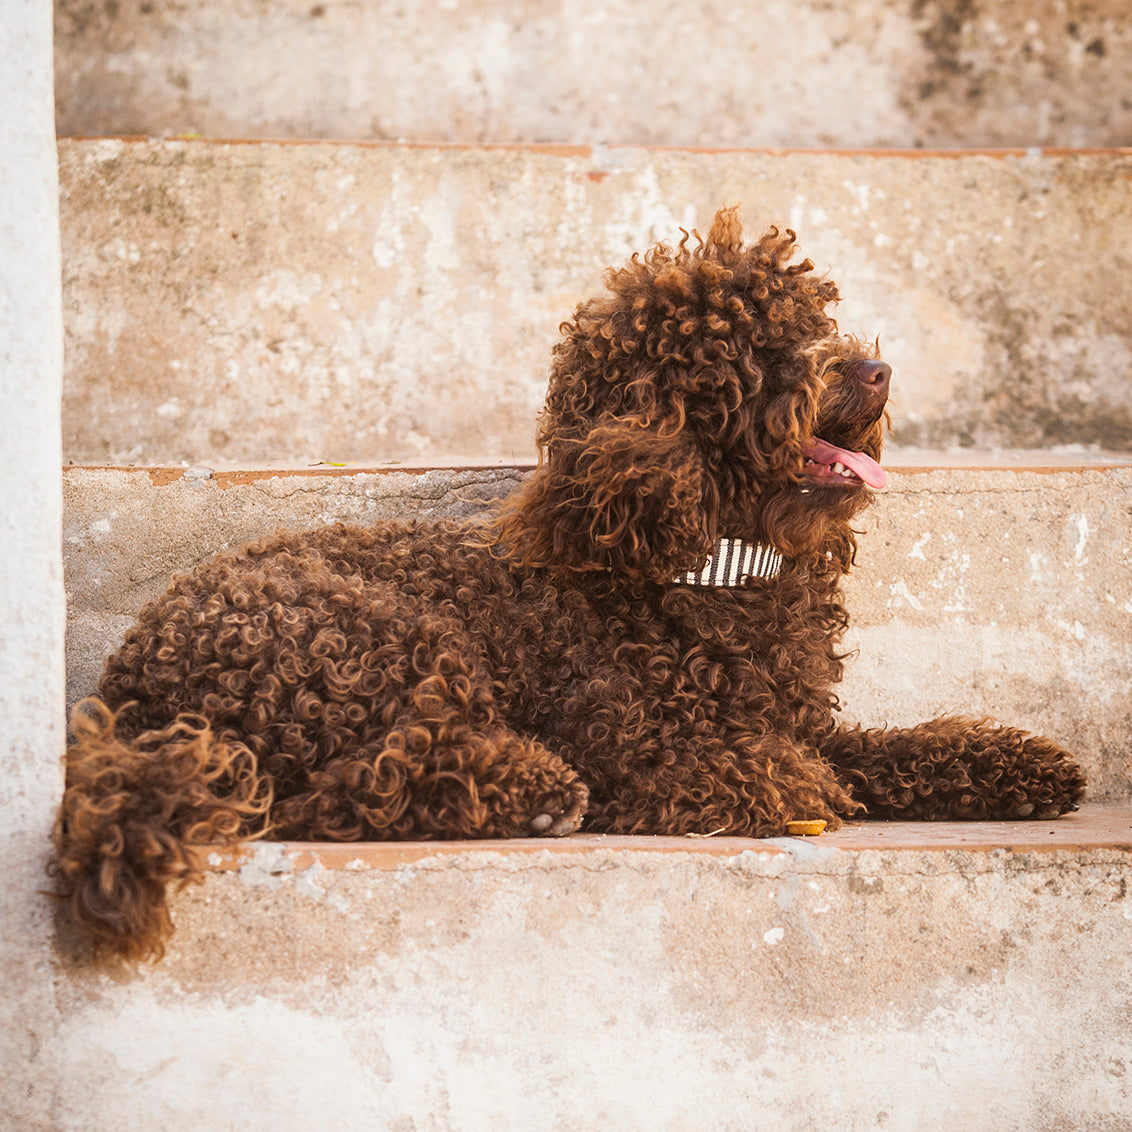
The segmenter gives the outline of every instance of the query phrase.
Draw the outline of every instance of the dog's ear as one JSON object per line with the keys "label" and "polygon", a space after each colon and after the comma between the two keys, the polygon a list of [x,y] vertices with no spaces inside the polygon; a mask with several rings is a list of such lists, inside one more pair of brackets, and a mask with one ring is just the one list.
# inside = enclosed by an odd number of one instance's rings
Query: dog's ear
{"label": "dog's ear", "polygon": [[715,487],[691,438],[675,428],[667,429],[632,418],[610,418],[598,422],[583,440],[559,440],[550,446],[546,461],[502,511],[500,533],[514,555],[527,565],[582,570],[601,569],[663,583],[703,563],[717,535]]}

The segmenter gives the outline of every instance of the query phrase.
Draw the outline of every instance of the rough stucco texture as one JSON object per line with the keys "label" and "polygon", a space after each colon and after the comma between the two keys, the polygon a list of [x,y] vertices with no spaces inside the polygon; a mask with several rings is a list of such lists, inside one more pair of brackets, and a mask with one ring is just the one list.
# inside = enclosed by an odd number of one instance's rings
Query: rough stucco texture
{"label": "rough stucco texture", "polygon": [[1129,797],[1132,775],[1132,470],[1084,468],[1049,472],[958,469],[893,476],[893,486],[861,520],[860,568],[847,581],[847,604],[853,618],[846,644],[857,652],[849,664],[842,697],[848,716],[871,724],[907,725],[953,712],[987,716],[1048,735],[1079,755],[1088,769],[1091,799]]}
{"label": "rough stucco texture", "polygon": [[300,137],[733,146],[1112,146],[1132,141],[1132,18],[1125,0],[1077,0],[1032,5],[999,0],[770,0],[742,5],[715,0],[613,0],[441,0],[421,5],[382,0],[195,0],[191,2],[56,0],[58,126],[60,133]]}
{"label": "rough stucco texture", "polygon": [[1132,418],[1125,387],[1132,351],[1132,262],[1127,242],[1114,234],[1132,227],[1132,154],[908,156],[671,151],[73,141],[61,143],[67,362],[64,409],[65,455],[76,462],[178,462],[529,458],[558,324],[601,285],[602,272],[657,240],[679,240],[681,226],[705,229],[719,205],[740,202],[751,236],[773,221],[798,230],[802,251],[840,283],[840,327],[879,342],[896,371],[892,409],[895,442],[907,446],[1040,446],[1081,444],[1132,451]]}
{"label": "rough stucco texture", "polygon": [[62,325],[59,289],[58,183],[51,106],[51,25],[49,8],[39,0],[15,0],[5,6],[0,28],[0,150],[4,155],[0,186],[0,398],[4,406],[0,492],[0,709],[6,735],[0,746],[0,1067],[0,1128],[46,1130],[53,1071],[50,1038],[57,1020],[51,982],[50,912],[41,895],[49,832],[61,787],[60,759],[63,743],[63,574],[61,552],[60,417]]}
{"label": "rough stucco texture", "polygon": [[1132,226],[1132,154],[962,157],[481,149],[71,141],[61,146],[66,325],[65,452],[75,462],[198,462],[212,460],[397,460],[454,456],[528,458],[558,324],[599,287],[603,269],[685,228],[705,227],[718,206],[740,200],[752,235],[772,221],[797,229],[804,253],[842,285],[841,329],[878,338],[897,372],[892,403],[895,442],[908,446],[1085,444],[1132,449],[1132,415],[1123,389],[1132,354],[1130,249],[1112,233]]}
{"label": "rough stucco texture", "polygon": [[175,903],[178,934],[163,965],[138,972],[91,966],[62,946],[65,1076],[59,1083],[60,1126],[79,1131],[125,1126],[140,1111],[158,1128],[398,1129],[430,1132],[611,1127],[631,1132],[764,1128],[1022,1130],[1037,1132],[1124,1127],[1131,1107],[1132,1042],[1125,1021],[1132,989],[1126,853],[1114,849],[1072,853],[842,852],[796,841],[726,849],[649,851],[645,838],[632,847],[504,853],[472,848],[387,869],[293,867],[276,846],[262,845],[241,871],[216,874]]}
{"label": "rough stucco texture", "polygon": [[[1126,465],[1056,470],[946,469],[893,472],[888,489],[857,524],[865,532],[846,597],[854,621],[846,643],[852,655],[842,696],[846,719],[908,725],[952,711],[986,715],[1047,734],[1073,751],[1087,768],[1091,799],[1128,799],[1132,787],[1132,471]],[[198,469],[188,474],[77,468],[67,471],[65,541],[70,612],[68,647],[71,700],[94,690],[103,657],[114,647],[142,604],[162,592],[170,576],[216,550],[233,547],[282,527],[306,528],[338,518],[362,523],[378,516],[465,514],[514,488],[515,470],[448,473],[300,473],[236,479]]]}

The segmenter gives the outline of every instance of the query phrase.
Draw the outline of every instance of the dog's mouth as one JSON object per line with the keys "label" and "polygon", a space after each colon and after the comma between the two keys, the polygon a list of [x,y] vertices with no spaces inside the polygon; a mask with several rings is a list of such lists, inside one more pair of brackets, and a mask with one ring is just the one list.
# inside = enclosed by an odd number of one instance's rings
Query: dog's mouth
{"label": "dog's mouth", "polygon": [[879,490],[886,485],[886,474],[878,462],[866,453],[841,448],[820,438],[816,438],[803,448],[803,474],[808,484],[823,487],[854,487],[861,484]]}

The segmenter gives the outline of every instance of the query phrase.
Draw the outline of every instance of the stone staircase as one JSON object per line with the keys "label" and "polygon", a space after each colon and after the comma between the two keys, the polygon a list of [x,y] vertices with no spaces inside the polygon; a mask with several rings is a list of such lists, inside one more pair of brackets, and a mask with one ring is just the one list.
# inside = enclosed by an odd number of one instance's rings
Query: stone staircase
{"label": "stone staircase", "polygon": [[176,901],[176,942],[161,967],[133,974],[92,965],[61,935],[58,988],[63,1048],[58,1127],[130,1126],[143,1111],[161,1128],[616,1129],[1132,1129],[1128,878],[1132,872],[1132,418],[1127,396],[1132,340],[1132,184],[1131,21],[1121,0],[1100,0],[1073,16],[1015,5],[926,2],[598,5],[246,1],[56,3],[56,51],[67,364],[63,412],[69,700],[81,697],[138,607],[193,561],[279,528],[385,516],[468,514],[510,490],[534,460],[533,429],[556,327],[614,263],[741,200],[749,233],[773,221],[797,228],[803,251],[839,280],[841,329],[876,337],[895,368],[890,488],[864,517],[844,715],[863,722],[907,724],[950,710],[987,714],[1046,733],[1078,754],[1092,782],[1084,811],[1056,823],[855,826],[808,840],[573,837],[557,842],[332,847],[266,844],[216,856],[207,882]]}

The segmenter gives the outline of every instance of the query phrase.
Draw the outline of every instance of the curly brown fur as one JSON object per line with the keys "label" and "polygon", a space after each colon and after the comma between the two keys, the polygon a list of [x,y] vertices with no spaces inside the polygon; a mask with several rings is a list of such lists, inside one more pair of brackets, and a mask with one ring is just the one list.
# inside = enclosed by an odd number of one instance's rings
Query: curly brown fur
{"label": "curly brown fur", "polygon": [[[795,235],[773,229],[745,249],[736,212],[719,213],[705,244],[691,249],[687,235],[675,251],[662,244],[605,277],[609,294],[582,305],[561,329],[538,435],[544,465],[503,513],[498,532],[526,565],[587,570],[599,567],[664,583],[706,557],[717,535],[728,530],[767,540],[788,553],[809,553],[827,544],[845,552],[852,541],[840,518],[810,510],[800,525],[773,503],[784,494],[793,498],[802,463],[801,446],[812,435],[820,398],[833,388],[830,349],[857,359],[865,354],[860,344],[835,339],[836,326],[825,308],[839,297],[834,282],[814,276],[810,260],[791,265]],[[880,434],[874,417],[867,430],[879,454]],[[850,500],[849,513],[860,510],[860,497]]]}
{"label": "curly brown fur", "polygon": [[128,744],[115,735],[115,716],[106,706],[93,699],[80,704],[71,718],[77,740],[68,757],[67,788],[56,824],[55,839],[58,852],[51,869],[62,881],[73,917],[88,930],[95,941],[133,959],[162,954],[164,939],[172,929],[165,899],[166,885],[172,881],[180,888],[201,878],[201,867],[191,847],[239,839],[251,835],[271,807],[271,785],[257,773],[254,758],[243,744],[218,741],[205,718],[184,714],[160,730],[135,732]]}
{"label": "curly brown fur", "polygon": [[[841,635],[848,622],[839,587],[856,551],[851,523],[872,493],[840,460],[877,479],[889,371],[866,342],[840,336],[826,310],[838,291],[807,262],[793,263],[794,233],[773,230],[744,247],[735,210],[723,210],[706,237],[657,248],[607,276],[608,293],[581,306],[562,328],[539,432],[541,467],[494,513],[476,524],[377,524],[287,534],[201,564],[145,610],[107,666],[97,701],[75,717],[67,790],[56,833],[58,875],[75,916],[99,946],[129,956],[158,955],[171,929],[164,888],[197,876],[193,846],[263,835],[294,839],[465,838],[567,833],[579,827],[616,833],[777,835],[795,818],[839,819],[864,811],[890,817],[1039,816],[1072,808],[1084,789],[1079,770],[1051,743],[987,724],[942,720],[907,731],[861,731],[836,724]],[[676,582],[703,565],[721,535],[770,544],[786,556],[780,573],[724,589]]]}
{"label": "curly brown fur", "polygon": [[1084,780],[1076,763],[1051,741],[990,720],[949,715],[909,729],[843,729],[822,751],[873,818],[930,820],[1052,819],[1073,808],[1083,793]]}

